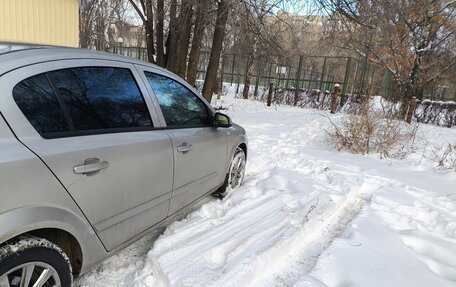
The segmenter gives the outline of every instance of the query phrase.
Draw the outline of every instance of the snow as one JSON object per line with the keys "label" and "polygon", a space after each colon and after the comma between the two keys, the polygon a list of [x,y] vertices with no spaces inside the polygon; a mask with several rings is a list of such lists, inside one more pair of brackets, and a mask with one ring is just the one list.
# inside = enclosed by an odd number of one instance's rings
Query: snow
{"label": "snow", "polygon": [[148,236],[102,263],[77,281],[76,286],[292,286],[300,287],[345,286],[373,287],[408,286],[432,286],[443,287],[456,285],[456,173],[437,167],[435,147],[456,142],[456,129],[421,125],[417,139],[418,146],[412,154],[402,159],[379,159],[378,155],[361,156],[335,151],[326,143],[324,130],[331,128],[327,116],[337,122],[343,115],[322,115],[322,111],[281,106],[268,107],[263,103],[233,98],[234,86],[229,88],[229,95],[213,105],[228,107],[227,113],[246,129],[249,139],[249,150],[245,182],[243,186],[230,192],[223,200],[213,199],[182,220],[172,223],[158,239]]}
{"label": "snow", "polygon": [[45,239],[32,236],[24,236],[18,238],[14,241],[0,247],[0,261],[7,257],[11,256],[11,255],[16,253],[21,254],[25,250],[31,248],[40,247],[50,249],[59,253],[66,262],[71,274],[72,272],[72,267],[69,258],[61,248],[55,244]]}

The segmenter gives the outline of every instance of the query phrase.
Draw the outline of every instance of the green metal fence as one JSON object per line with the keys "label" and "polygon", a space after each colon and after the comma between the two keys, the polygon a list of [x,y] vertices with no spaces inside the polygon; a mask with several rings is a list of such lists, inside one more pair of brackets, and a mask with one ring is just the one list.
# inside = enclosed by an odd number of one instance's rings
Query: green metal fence
{"label": "green metal fence", "polygon": [[[392,99],[400,99],[402,91],[398,88],[391,72],[374,65],[363,59],[358,59],[350,57],[318,56],[301,56],[290,56],[287,61],[274,61],[264,58],[257,58],[254,64],[251,83],[258,89],[259,86],[267,87],[270,82],[277,88],[317,89],[321,91],[331,91],[335,84],[339,84],[342,94],[365,94],[378,95]],[[222,58],[220,81],[240,85],[244,82],[247,71],[247,56],[235,54],[225,53]],[[456,100],[456,87],[438,86],[427,87],[424,91],[424,97],[435,100]],[[111,52],[147,61],[147,53],[145,48],[116,46]],[[197,79],[204,80],[211,53],[203,51],[200,56]]]}
{"label": "green metal fence", "polygon": [[111,50],[109,52],[116,54],[132,57],[138,59],[145,61],[147,61],[147,49],[143,47],[125,47],[120,45],[118,46],[113,46]]}
{"label": "green metal fence", "polygon": [[[334,57],[298,56],[295,60],[291,60],[287,63],[273,62],[267,59],[257,59],[253,65],[252,84],[256,86],[268,86],[269,82],[273,82],[275,87],[280,88],[317,89],[322,90],[331,90],[336,83],[341,84],[345,91],[348,85],[347,63],[350,63],[351,58],[343,57]],[[248,69],[247,64],[247,56],[232,54],[225,54],[222,59],[221,74],[220,80],[232,84],[243,84]],[[200,58],[198,69],[198,79],[203,80],[205,76],[209,59],[209,52],[202,52]]]}

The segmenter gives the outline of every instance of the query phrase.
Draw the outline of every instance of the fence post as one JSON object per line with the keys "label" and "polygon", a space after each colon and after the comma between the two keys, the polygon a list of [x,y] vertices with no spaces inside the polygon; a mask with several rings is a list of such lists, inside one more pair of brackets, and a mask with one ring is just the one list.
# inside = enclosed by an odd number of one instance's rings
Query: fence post
{"label": "fence post", "polygon": [[342,91],[343,96],[346,92],[348,87],[349,76],[351,63],[351,57],[348,57],[346,66],[346,70],[345,72],[343,85],[342,90]]}
{"label": "fence post", "polygon": [[388,88],[385,88],[385,84],[387,81],[388,74],[388,70],[385,69],[385,70],[382,80],[380,91],[379,95],[385,98],[386,98],[386,89]]}
{"label": "fence post", "polygon": [[[278,67],[276,67],[276,71],[275,86],[276,88],[279,87],[281,80],[281,73],[278,73],[277,72]],[[277,75],[277,73],[278,74],[278,78]]]}
{"label": "fence post", "polygon": [[254,99],[256,99],[258,95],[258,92],[260,80],[259,73],[260,75],[260,69],[258,63],[257,63],[256,67],[257,65],[256,73],[254,94]]}
{"label": "fence post", "polygon": [[231,74],[230,85],[232,86],[234,78],[234,72],[235,60],[236,54],[232,54],[233,58],[231,70]]}
{"label": "fence post", "polygon": [[269,84],[269,90],[267,100],[267,105],[268,107],[271,106],[272,98],[274,88],[274,84],[275,83],[271,82]]}
{"label": "fence post", "polygon": [[355,90],[355,85],[358,85],[357,79],[358,77],[359,63],[360,62],[356,61],[356,65],[354,79],[353,78],[352,88],[350,93],[353,94]]}
{"label": "fence post", "polygon": [[332,97],[331,108],[331,113],[334,114],[336,113],[337,108],[337,104],[338,98],[340,91],[340,85],[335,83],[334,90]]}
{"label": "fence post", "polygon": [[371,81],[368,83],[369,85],[367,89],[367,91],[368,97],[371,92],[372,92],[372,88],[373,88],[375,82],[374,77],[375,79],[376,66],[373,66],[373,70],[371,74]]}
{"label": "fence post", "polygon": [[310,70],[310,76],[309,80],[308,89],[311,89],[312,84],[313,80],[313,73],[314,75],[313,70]]}
{"label": "fence post", "polygon": [[[243,81],[244,87],[243,87],[245,90],[245,86],[248,78],[249,77],[248,72],[249,74],[249,57],[251,56],[247,56],[246,66],[245,71],[246,72],[242,75],[243,77]],[[237,91],[238,89],[239,91],[239,80],[238,81]],[[250,82],[248,88],[250,92]],[[238,79],[239,79],[240,79],[241,75],[240,74]],[[252,64],[252,70],[253,68],[253,62]],[[247,94],[247,99],[248,97],[248,92]],[[238,94],[238,91],[235,93]]]}
{"label": "fence post", "polygon": [[412,97],[409,103],[406,115],[406,122],[410,124],[414,113],[416,108],[417,102],[417,101],[416,97]]}
{"label": "fence post", "polygon": [[285,87],[286,88],[290,87],[289,86],[289,84],[291,69],[293,67],[289,66],[288,67],[288,72],[286,80],[284,81]]}
{"label": "fence post", "polygon": [[272,68],[272,63],[271,61],[270,66],[268,80],[270,82],[271,82],[271,78]]}
{"label": "fence post", "polygon": [[322,67],[322,72],[320,80],[320,89],[319,87],[320,91],[321,91],[323,87],[323,83],[325,70],[326,62],[327,58],[325,57],[324,56],[323,69]]}
{"label": "fence post", "polygon": [[303,61],[303,57],[301,54],[300,58],[297,72],[296,77],[295,84],[295,88],[294,103],[293,101],[294,106],[296,106],[298,101],[299,95],[299,82],[301,74],[302,65]]}

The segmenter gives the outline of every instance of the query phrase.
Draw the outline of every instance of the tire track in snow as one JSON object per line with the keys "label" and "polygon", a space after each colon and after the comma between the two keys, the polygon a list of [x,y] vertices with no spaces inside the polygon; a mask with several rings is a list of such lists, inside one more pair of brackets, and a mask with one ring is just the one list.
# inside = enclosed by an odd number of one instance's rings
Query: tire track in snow
{"label": "tire track in snow", "polygon": [[[290,216],[287,212],[282,198],[278,196],[264,195],[258,198],[268,197],[271,201],[267,201],[256,199],[252,201],[264,202],[251,210],[252,202],[248,200],[241,203],[248,206],[245,214],[239,207],[229,210],[226,216],[232,217],[224,223],[222,222],[214,229],[202,234],[200,238],[192,238],[180,243],[174,248],[170,248],[169,244],[176,243],[172,235],[165,238],[167,247],[161,246],[161,241],[149,254],[149,265],[145,268],[154,273],[157,286],[278,286],[282,280],[289,282],[308,272],[312,269],[318,257],[345,228],[348,223],[355,217],[370,199],[372,192],[379,188],[379,180],[369,179],[359,186],[355,187],[333,208],[325,208],[323,213],[315,216],[298,228],[294,228],[290,223]],[[264,209],[271,211],[269,215],[259,219]],[[234,210],[237,215],[232,216],[228,213]],[[274,210],[266,205],[275,206]],[[180,235],[180,231],[175,234]]]}
{"label": "tire track in snow", "polygon": [[241,286],[290,286],[299,281],[310,281],[313,287],[317,282],[311,279],[305,280],[302,277],[312,270],[319,256],[324,250],[330,246],[335,238],[342,233],[351,220],[356,217],[365,205],[369,203],[373,192],[380,187],[381,183],[375,180],[369,179],[360,186],[346,195],[345,199],[334,209],[329,210],[317,218],[308,223],[297,233],[273,249],[258,257],[254,271]]}
{"label": "tire track in snow", "polygon": [[[220,274],[220,269],[229,269],[232,264],[238,264],[245,257],[251,257],[262,250],[269,248],[287,232],[288,226],[287,215],[281,211],[283,204],[279,197],[270,195],[278,195],[278,192],[273,192],[255,199],[243,202],[235,208],[228,210],[226,215],[218,219],[201,217],[200,221],[212,221],[217,224],[210,229],[206,230],[196,237],[182,238],[179,230],[174,238],[173,234],[167,235],[165,240],[159,240],[149,254],[145,269],[151,270],[157,279],[157,284],[165,286],[205,286],[204,282],[216,281]],[[257,239],[268,238],[269,240],[259,245]],[[195,225],[193,229],[196,233],[200,226]],[[252,207],[252,202],[257,202],[258,206]],[[270,211],[270,214],[263,214],[265,209]],[[169,245],[176,244],[175,248]],[[204,274],[204,280],[200,277]]]}

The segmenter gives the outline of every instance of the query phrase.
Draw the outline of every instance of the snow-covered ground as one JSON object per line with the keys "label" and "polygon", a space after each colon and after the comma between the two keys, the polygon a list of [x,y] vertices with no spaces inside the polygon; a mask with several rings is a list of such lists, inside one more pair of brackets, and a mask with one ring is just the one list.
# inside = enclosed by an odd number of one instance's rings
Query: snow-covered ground
{"label": "snow-covered ground", "polygon": [[[331,128],[328,119],[319,111],[288,107],[267,107],[262,103],[228,97],[221,102],[235,122],[240,124],[246,129],[249,139],[249,150],[245,184],[222,200],[214,199],[181,221],[175,222],[155,241],[148,236],[111,258],[78,280],[76,286],[330,286],[389,287],[394,286],[433,287],[456,286],[456,173],[436,168],[436,159],[431,149],[445,143],[456,143],[456,130],[422,125],[419,130],[416,153],[404,159],[380,160],[378,155],[364,156],[335,151],[326,144],[324,129]],[[335,121],[343,115],[331,115]]]}

